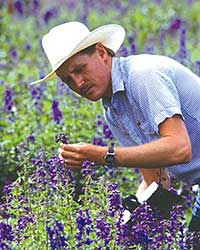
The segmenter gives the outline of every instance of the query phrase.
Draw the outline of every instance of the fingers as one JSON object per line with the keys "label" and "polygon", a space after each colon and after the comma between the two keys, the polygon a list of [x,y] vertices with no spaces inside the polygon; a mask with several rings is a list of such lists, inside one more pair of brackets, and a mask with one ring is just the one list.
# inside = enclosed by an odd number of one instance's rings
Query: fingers
{"label": "fingers", "polygon": [[82,166],[83,162],[87,159],[88,155],[88,150],[86,149],[87,145],[87,143],[80,142],[82,143],[72,144],[61,144],[60,146],[59,153],[59,157],[63,160],[64,160],[65,165],[67,168],[78,169],[82,168]]}
{"label": "fingers", "polygon": [[74,160],[82,161],[86,160],[86,156],[85,151],[87,151],[85,147],[86,143],[80,143],[82,144],[77,143],[79,144],[63,144],[60,146],[61,150],[60,152],[63,158],[70,158]]}
{"label": "fingers", "polygon": [[82,155],[75,152],[65,151],[64,150],[61,152],[61,156],[64,158],[66,158],[79,161],[83,161],[84,159],[84,157],[80,156]]}
{"label": "fingers", "polygon": [[73,153],[67,152],[63,150],[58,150],[60,151],[59,156],[60,159],[64,161],[64,166],[71,169],[81,169],[82,167],[82,163],[83,165],[84,160],[76,160],[76,156],[73,155]]}
{"label": "fingers", "polygon": [[64,159],[64,166],[71,169],[81,169],[82,167],[82,165],[83,163],[75,161],[68,159]]}
{"label": "fingers", "polygon": [[61,144],[60,147],[62,150],[76,152],[78,150],[78,146],[82,145],[80,144]]}

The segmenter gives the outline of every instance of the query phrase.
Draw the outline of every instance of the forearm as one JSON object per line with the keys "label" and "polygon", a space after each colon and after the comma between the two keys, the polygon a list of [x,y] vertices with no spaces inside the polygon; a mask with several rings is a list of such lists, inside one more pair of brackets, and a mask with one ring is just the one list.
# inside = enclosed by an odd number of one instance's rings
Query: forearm
{"label": "forearm", "polygon": [[187,146],[183,145],[182,146],[178,145],[170,139],[166,137],[164,137],[154,141],[146,144],[130,147],[116,148],[116,162],[118,166],[134,167],[139,168],[160,168],[174,165],[180,163],[185,163],[190,160],[188,156],[189,155]]}
{"label": "forearm", "polygon": [[[126,147],[115,147],[115,165],[118,166],[134,168],[147,168],[145,169],[169,167],[178,164],[186,163],[190,161],[192,157],[192,149],[190,139],[187,130],[183,121],[180,115],[174,115],[173,117],[165,119],[159,126],[159,132],[160,138],[156,140],[142,145]],[[66,161],[67,161],[67,167],[72,168],[78,168],[82,167],[83,162],[87,160],[94,162],[102,165],[106,163],[104,158],[108,150],[108,147],[104,147],[88,144],[82,143],[84,144],[65,144],[61,145],[61,150],[60,157]]]}

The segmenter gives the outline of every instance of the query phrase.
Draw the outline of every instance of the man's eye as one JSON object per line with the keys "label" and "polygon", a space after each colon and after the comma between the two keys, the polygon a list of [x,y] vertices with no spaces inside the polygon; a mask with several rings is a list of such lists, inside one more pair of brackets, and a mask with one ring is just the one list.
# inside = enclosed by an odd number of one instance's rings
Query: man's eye
{"label": "man's eye", "polygon": [[72,84],[72,78],[68,76],[69,77],[65,77],[62,81],[65,83],[69,85]]}
{"label": "man's eye", "polygon": [[84,67],[82,64],[81,66],[77,67],[74,71],[75,74],[77,74],[81,73]]}

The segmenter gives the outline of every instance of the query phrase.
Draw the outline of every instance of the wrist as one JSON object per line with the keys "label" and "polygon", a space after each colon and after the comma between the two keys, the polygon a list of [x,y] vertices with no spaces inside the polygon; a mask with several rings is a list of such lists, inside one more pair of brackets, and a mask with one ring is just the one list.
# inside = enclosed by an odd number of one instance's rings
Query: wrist
{"label": "wrist", "polygon": [[115,164],[115,153],[114,144],[115,143],[111,142],[106,153],[104,157],[105,165],[112,166],[116,165]]}
{"label": "wrist", "polygon": [[107,152],[108,148],[109,147],[104,146],[100,146],[92,145],[96,148],[94,148],[93,161],[94,162],[98,165],[105,165],[105,162],[104,158]]}

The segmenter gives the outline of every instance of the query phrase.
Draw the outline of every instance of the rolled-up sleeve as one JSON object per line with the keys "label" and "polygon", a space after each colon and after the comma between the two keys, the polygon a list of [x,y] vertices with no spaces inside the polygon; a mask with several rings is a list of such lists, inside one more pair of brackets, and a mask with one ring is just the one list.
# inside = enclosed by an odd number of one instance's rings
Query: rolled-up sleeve
{"label": "rolled-up sleeve", "polygon": [[152,127],[154,131],[158,133],[159,128],[159,124],[163,122],[167,118],[171,117],[176,114],[180,114],[185,121],[181,111],[181,107],[178,93],[175,85],[171,77],[170,77],[165,73],[161,71],[151,71],[149,72],[144,72],[144,74],[140,74],[136,76],[136,81],[134,81],[132,89],[130,88],[137,104],[144,115],[145,119],[149,122]]}

